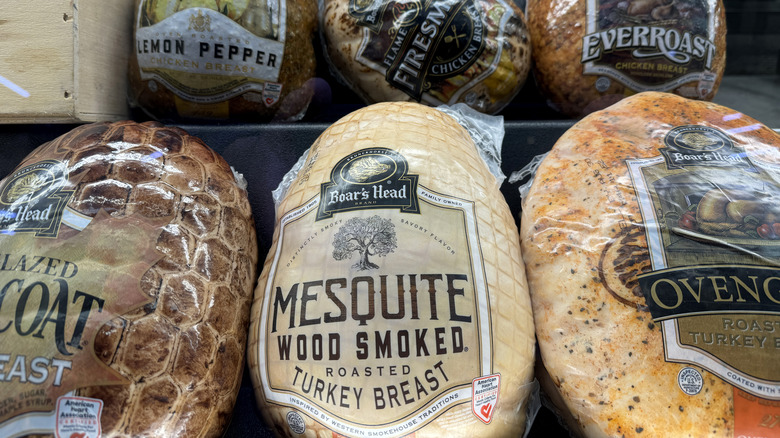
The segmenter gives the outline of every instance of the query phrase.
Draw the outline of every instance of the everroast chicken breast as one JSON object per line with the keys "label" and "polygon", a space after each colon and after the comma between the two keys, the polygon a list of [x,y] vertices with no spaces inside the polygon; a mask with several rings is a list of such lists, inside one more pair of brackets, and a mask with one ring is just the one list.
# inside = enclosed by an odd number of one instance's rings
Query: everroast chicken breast
{"label": "everroast chicken breast", "polygon": [[780,411],[780,243],[780,169],[780,135],[744,114],[712,103],[690,100],[671,94],[650,92],[638,94],[583,119],[562,136],[541,164],[523,204],[521,239],[531,292],[547,394],[556,401],[573,431],[586,436],[764,437],[777,436]]}
{"label": "everroast chicken breast", "polygon": [[688,98],[711,101],[718,90],[726,66],[726,30],[725,9],[722,1],[680,0],[527,0],[527,15],[533,50],[533,74],[541,92],[555,109],[568,116],[578,118],[606,107],[628,96],[645,91],[671,92]]}
{"label": "everroast chicken breast", "polygon": [[228,424],[241,380],[251,293],[256,275],[257,247],[254,225],[247,196],[228,164],[198,139],[177,128],[168,128],[156,123],[115,122],[80,126],[33,151],[0,185],[0,436],[52,435],[61,437],[130,436],[163,437],[179,436],[208,437],[220,436]]}
{"label": "everroast chicken breast", "polygon": [[481,158],[469,133],[447,114],[417,103],[382,103],[363,108],[337,121],[317,139],[278,205],[274,239],[255,292],[250,330],[249,365],[260,410],[279,436],[409,436],[519,436],[525,428],[528,397],[533,391],[534,336],[530,305],[515,223],[493,175]]}

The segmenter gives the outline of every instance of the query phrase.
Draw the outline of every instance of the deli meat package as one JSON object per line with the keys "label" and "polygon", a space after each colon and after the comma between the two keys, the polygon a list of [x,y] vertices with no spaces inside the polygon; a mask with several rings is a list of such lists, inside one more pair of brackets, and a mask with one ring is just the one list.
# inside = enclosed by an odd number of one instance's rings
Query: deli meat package
{"label": "deli meat package", "polygon": [[251,298],[258,258],[254,224],[245,190],[226,162],[198,139],[177,128],[169,128],[156,123],[117,122],[82,125],[34,150],[0,185],[0,436],[115,437],[221,436],[230,418],[241,381]]}
{"label": "deli meat package", "polygon": [[543,160],[523,201],[521,235],[542,362],[543,387],[574,431],[586,436],[764,437],[778,436],[780,412],[780,148],[780,135],[745,114],[712,103],[690,100],[669,93],[643,92],[586,117],[565,133]]}
{"label": "deli meat package", "polygon": [[726,65],[726,29],[725,12],[722,0],[527,0],[527,16],[533,49],[534,77],[540,90],[552,107],[571,117],[579,117],[604,108],[628,96],[645,91],[671,92],[687,98],[711,101],[718,90]]}
{"label": "deli meat package", "polygon": [[[331,436],[362,437],[521,436],[534,414],[536,386],[533,374],[535,347],[531,310],[515,221],[499,189],[499,183],[474,144],[484,144],[486,157],[499,158],[503,128],[501,118],[482,115],[462,105],[439,110],[415,103],[375,103],[346,116],[327,129],[280,185],[274,239],[255,292],[250,327],[248,361],[260,411],[279,436]],[[498,172],[497,160],[490,160]]]}
{"label": "deli meat package", "polygon": [[315,56],[313,40],[317,25],[316,0],[135,0],[133,30],[134,44],[129,61],[130,103],[158,120],[217,121],[294,121],[303,117],[315,93]]}
{"label": "deli meat package", "polygon": [[517,95],[527,78],[531,65],[531,43],[523,12],[510,0],[376,0],[319,0],[320,28],[327,58],[336,75],[368,103],[388,101],[418,101],[432,106],[462,102],[483,113],[496,114]]}

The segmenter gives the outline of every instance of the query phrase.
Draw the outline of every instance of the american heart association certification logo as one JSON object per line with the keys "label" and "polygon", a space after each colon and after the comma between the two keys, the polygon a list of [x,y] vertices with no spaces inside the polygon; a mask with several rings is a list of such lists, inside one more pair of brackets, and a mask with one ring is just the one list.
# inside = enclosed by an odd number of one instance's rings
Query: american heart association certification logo
{"label": "american heart association certification logo", "polygon": [[488,425],[492,421],[493,413],[499,397],[500,378],[500,374],[493,375],[477,378],[472,381],[472,411],[475,416]]}

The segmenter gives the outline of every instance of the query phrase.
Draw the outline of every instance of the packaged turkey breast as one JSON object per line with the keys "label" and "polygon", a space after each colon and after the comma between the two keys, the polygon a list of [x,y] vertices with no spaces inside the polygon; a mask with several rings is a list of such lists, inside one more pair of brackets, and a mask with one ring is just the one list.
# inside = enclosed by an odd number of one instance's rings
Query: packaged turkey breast
{"label": "packaged turkey breast", "polygon": [[129,62],[130,102],[158,120],[219,121],[294,121],[303,117],[315,93],[315,57],[313,40],[316,29],[316,3],[312,0],[190,0],[136,0],[134,23],[134,45]]}
{"label": "packaged turkey breast", "polygon": [[391,101],[415,101],[434,106],[462,102],[483,113],[496,114],[515,97],[524,84],[530,69],[531,57],[529,36],[523,13],[511,0],[434,0],[430,1],[410,0],[319,0],[320,28],[328,61],[336,75],[368,103]]}
{"label": "packaged turkey breast", "polygon": [[230,419],[242,375],[251,294],[256,275],[257,245],[252,215],[242,179],[237,178],[224,160],[198,139],[177,128],[169,128],[156,123],[117,122],[82,125],[32,151],[0,185],[0,436],[117,437],[221,436]]}
{"label": "packaged turkey breast", "polygon": [[686,99],[669,93],[644,92],[583,118],[563,135],[540,164],[522,206],[521,235],[543,367],[539,376],[574,432],[587,436],[777,437],[780,411],[780,242],[780,135],[751,117],[717,104]]}
{"label": "packaged turkey breast", "polygon": [[[482,158],[469,132],[456,121],[455,116],[472,128],[489,161],[500,163],[502,119],[478,114],[462,105],[442,111],[415,103],[383,103],[369,106],[343,117],[324,132],[278,190],[277,222],[272,245],[255,291],[250,330],[249,365],[260,411],[279,436],[415,437],[464,436],[522,436],[535,413],[533,370],[535,346],[532,317],[515,222],[499,189],[499,181]],[[465,113],[489,118],[487,131]]]}
{"label": "packaged turkey breast", "polygon": [[597,110],[603,109],[625,97],[644,91],[670,92],[687,98],[710,101],[715,96],[724,72],[726,59],[726,24],[723,2],[718,0],[527,0],[527,15],[533,48],[534,76],[540,90],[552,107],[566,115],[578,118]]}

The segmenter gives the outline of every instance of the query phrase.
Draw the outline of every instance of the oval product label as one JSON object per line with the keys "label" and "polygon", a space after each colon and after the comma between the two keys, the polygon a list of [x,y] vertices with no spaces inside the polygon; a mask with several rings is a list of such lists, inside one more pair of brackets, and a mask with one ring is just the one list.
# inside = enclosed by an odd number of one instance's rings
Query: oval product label
{"label": "oval product label", "polygon": [[265,291],[259,326],[259,371],[266,401],[304,412],[340,435],[403,436],[418,430],[453,406],[471,404],[476,386],[482,393],[472,412],[486,423],[499,397],[492,365],[488,292],[476,223],[474,202],[434,192],[416,183],[419,176],[409,173],[405,158],[392,149],[378,147],[360,150],[342,158],[332,169],[330,182],[322,184],[321,194],[281,217],[279,236]]}
{"label": "oval product label", "polygon": [[278,95],[277,84],[283,56],[286,28],[286,4],[284,0],[269,1],[267,9],[245,4],[227,3],[220,11],[207,7],[188,7],[178,11],[175,0],[142,0],[137,11],[135,50],[142,79],[159,81],[178,97],[190,101],[204,104],[221,102],[251,90],[266,95]]}

